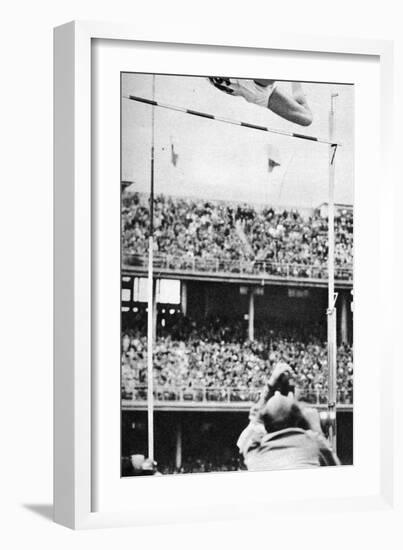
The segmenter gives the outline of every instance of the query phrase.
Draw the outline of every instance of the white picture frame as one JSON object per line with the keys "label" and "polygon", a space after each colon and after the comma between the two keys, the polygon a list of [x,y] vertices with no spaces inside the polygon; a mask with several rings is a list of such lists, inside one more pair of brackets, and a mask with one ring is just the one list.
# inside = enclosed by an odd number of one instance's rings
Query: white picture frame
{"label": "white picture frame", "polygon": [[[235,36],[216,37],[203,30],[202,37],[188,36],[185,30],[172,36],[168,29],[163,36],[153,36],[152,30],[124,24],[72,22],[55,29],[54,41],[55,189],[55,307],[54,428],[54,516],[56,522],[75,529],[171,522],[241,517],[241,507],[235,503],[224,509],[189,504],[178,506],[175,514],[170,513],[167,502],[161,502],[154,514],[147,506],[141,511],[138,506],[120,506],[117,501],[104,511],[94,511],[94,486],[98,474],[93,452],[95,441],[94,428],[97,394],[92,375],[94,348],[92,319],[94,314],[96,291],[92,282],[94,259],[93,243],[95,223],[92,181],[92,46],[95,40],[130,41],[141,43],[171,43],[186,45],[200,51],[209,44],[218,49],[231,47],[242,48],[246,56],[265,49],[312,54],[319,52],[326,56],[359,56],[376,59],[380,70],[380,150],[385,180],[379,206],[379,232],[381,257],[393,253],[393,244],[385,237],[391,223],[387,213],[393,206],[393,180],[391,172],[392,96],[392,43],[385,41],[270,34],[269,38],[257,36],[254,42]],[[393,400],[388,390],[393,373],[393,353],[389,349],[385,354],[381,382],[377,386],[380,402],[379,475],[377,490],[332,498],[315,497],[304,503],[304,509],[313,513],[325,505],[332,510],[383,510],[392,506],[394,477],[393,462],[393,425],[388,419],[393,417]],[[280,504],[253,494],[248,496],[248,506],[258,501],[266,513],[286,505],[290,513],[297,513],[301,500],[286,499]],[[392,274],[380,271],[376,307],[389,311],[388,294],[381,289],[390,288]],[[388,342],[388,321],[380,329],[382,342]],[[152,489],[145,487],[143,479],[139,480],[145,492]],[[295,472],[285,474],[296,480]],[[189,479],[180,483],[192,483]]]}

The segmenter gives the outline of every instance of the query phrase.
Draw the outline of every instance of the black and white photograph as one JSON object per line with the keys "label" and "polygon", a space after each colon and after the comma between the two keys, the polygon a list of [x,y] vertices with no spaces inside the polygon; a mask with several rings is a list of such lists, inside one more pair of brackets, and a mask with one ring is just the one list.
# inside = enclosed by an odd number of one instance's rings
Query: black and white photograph
{"label": "black and white photograph", "polygon": [[347,83],[284,81],[256,78],[151,74],[121,72],[121,477],[133,476],[297,469],[354,464],[353,425],[354,387],[353,346],[354,154],[354,85]]}

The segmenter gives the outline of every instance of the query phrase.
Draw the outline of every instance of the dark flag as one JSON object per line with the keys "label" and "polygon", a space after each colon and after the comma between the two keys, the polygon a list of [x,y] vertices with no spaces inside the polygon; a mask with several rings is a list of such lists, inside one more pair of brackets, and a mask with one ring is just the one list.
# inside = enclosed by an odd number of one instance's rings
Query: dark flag
{"label": "dark flag", "polygon": [[179,155],[175,152],[174,145],[171,141],[171,162],[175,168],[177,165]]}
{"label": "dark flag", "polygon": [[277,147],[273,146],[274,145],[269,145],[268,148],[268,170],[270,174],[274,169],[275,168],[281,165],[280,156]]}

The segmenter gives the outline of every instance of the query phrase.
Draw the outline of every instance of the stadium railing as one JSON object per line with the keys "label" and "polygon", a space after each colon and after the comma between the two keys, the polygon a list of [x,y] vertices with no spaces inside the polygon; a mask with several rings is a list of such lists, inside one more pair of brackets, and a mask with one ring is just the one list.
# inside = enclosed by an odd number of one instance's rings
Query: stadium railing
{"label": "stadium railing", "polygon": [[[154,389],[154,399],[158,402],[188,402],[231,403],[235,402],[252,403],[258,400],[260,393],[258,389],[220,387],[191,387],[160,386],[156,385]],[[328,392],[325,390],[301,390],[297,393],[299,399],[315,406],[326,405],[328,400]],[[132,389],[122,387],[122,399],[126,401],[143,401],[147,400],[147,385],[137,385]],[[353,391],[349,389],[342,389],[337,391],[337,403],[341,405],[353,405]]]}
{"label": "stadium railing", "polygon": [[[224,260],[217,258],[206,258],[158,254],[154,254],[153,265],[156,270],[174,271],[183,270],[198,273],[227,273],[231,274],[266,275],[289,278],[327,279],[327,265],[316,265],[297,263],[275,262],[256,260]],[[125,253],[123,256],[123,263],[128,266],[139,267],[146,269],[148,265],[148,256],[145,254],[129,254]],[[352,265],[336,266],[336,279],[348,281],[352,279]]]}

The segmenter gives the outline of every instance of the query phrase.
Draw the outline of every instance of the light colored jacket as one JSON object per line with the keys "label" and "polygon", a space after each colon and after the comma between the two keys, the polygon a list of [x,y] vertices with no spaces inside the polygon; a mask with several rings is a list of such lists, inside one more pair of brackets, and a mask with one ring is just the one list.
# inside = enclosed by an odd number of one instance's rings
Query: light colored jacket
{"label": "light colored jacket", "polygon": [[267,433],[262,423],[252,421],[240,435],[237,444],[244,457],[245,464],[249,470],[254,471],[308,468],[323,466],[332,466],[341,464],[331,449],[323,435],[311,430],[305,430],[298,428],[290,428],[271,433]]}

